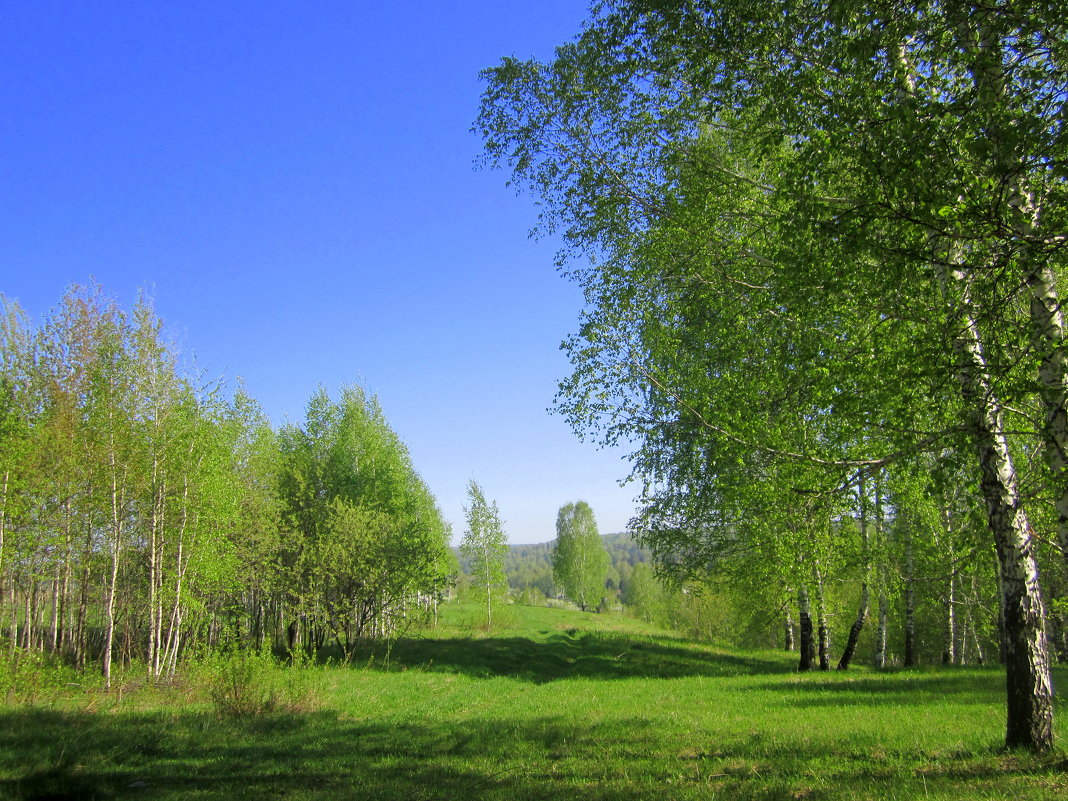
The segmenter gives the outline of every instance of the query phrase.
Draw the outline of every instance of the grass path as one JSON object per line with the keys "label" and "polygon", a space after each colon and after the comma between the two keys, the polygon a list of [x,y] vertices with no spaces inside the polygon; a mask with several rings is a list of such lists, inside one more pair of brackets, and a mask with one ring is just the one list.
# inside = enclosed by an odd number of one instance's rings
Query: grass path
{"label": "grass path", "polygon": [[[999,670],[966,668],[798,675],[785,653],[731,653],[677,639],[626,619],[550,609],[510,607],[508,629],[472,633],[468,609],[453,607],[444,626],[396,644],[386,662],[383,655],[363,654],[355,667],[310,667],[266,677],[286,684],[295,708],[245,717],[220,716],[197,680],[168,690],[146,688],[117,698],[91,693],[5,707],[0,722],[0,799],[408,799],[422,801],[480,798],[519,801],[535,799],[1068,799],[1068,766],[1063,753],[1044,759],[998,751],[1003,725],[1003,675]],[[1056,684],[1068,687],[1068,672],[1059,670]],[[1059,717],[1068,713],[1061,695]]]}

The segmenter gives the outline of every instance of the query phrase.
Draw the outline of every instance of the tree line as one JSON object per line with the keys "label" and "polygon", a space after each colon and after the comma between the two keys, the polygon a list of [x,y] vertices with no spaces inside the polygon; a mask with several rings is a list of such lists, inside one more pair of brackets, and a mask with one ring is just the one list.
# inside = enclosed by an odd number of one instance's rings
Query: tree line
{"label": "tree line", "polygon": [[[585,290],[587,306],[579,333],[565,342],[574,370],[561,384],[557,407],[578,431],[633,445],[633,476],[645,490],[634,530],[668,573],[683,581],[727,583],[781,619],[784,637],[797,637],[800,668],[849,666],[870,619],[876,622],[873,662],[886,665],[893,630],[906,665],[916,661],[920,599],[944,598],[945,658],[956,662],[962,650],[996,650],[1007,668],[1007,745],[1046,750],[1053,744],[1052,645],[1065,649],[1068,542],[1068,353],[1060,298],[1068,217],[1064,99],[1068,88],[1068,28],[1060,11],[1045,2],[796,2],[608,0],[597,4],[582,32],[545,63],[508,58],[484,73],[486,88],[477,127],[485,138],[487,164],[503,167],[541,200],[540,232],[563,234],[562,265]],[[847,579],[857,586],[855,613],[837,659],[833,658],[829,593]]]}
{"label": "tree line", "polygon": [[274,427],[247,391],[202,383],[163,336],[161,323],[144,297],[128,312],[95,287],[72,287],[39,326],[33,326],[15,302],[4,300],[0,329],[0,606],[9,652],[46,651],[84,668],[98,664],[108,685],[115,663],[141,663],[152,677],[173,674],[184,654],[214,647],[338,648],[345,657],[360,639],[387,635],[434,603],[456,566],[448,550],[449,528],[376,400],[359,387],[346,387],[335,400],[321,387],[309,400],[305,421]]}

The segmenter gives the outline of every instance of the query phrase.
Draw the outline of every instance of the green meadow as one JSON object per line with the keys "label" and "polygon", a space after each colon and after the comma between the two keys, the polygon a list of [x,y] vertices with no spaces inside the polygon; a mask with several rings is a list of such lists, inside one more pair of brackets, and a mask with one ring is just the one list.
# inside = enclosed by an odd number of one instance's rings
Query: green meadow
{"label": "green meadow", "polygon": [[[688,641],[624,617],[536,607],[504,606],[492,631],[479,629],[477,607],[451,605],[436,628],[412,632],[389,648],[360,652],[349,664],[279,665],[266,656],[201,661],[168,686],[150,685],[129,669],[109,694],[60,668],[5,664],[6,699],[0,723],[0,799],[401,799],[416,801],[479,798],[519,801],[534,799],[1063,799],[1068,797],[1068,766],[1063,749],[1043,758],[1003,750],[1003,674],[997,667],[795,673],[793,655],[777,652],[732,652]],[[1058,697],[1059,739],[1068,735],[1062,719],[1068,710]],[[1068,686],[1068,670],[1057,670],[1058,687]]]}

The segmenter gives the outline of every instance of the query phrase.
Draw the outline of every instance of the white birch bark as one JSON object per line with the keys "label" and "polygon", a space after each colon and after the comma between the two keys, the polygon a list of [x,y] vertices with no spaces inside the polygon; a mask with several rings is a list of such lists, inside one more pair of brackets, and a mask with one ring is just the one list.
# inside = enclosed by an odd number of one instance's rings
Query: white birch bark
{"label": "white birch bark", "polygon": [[887,595],[889,580],[887,565],[888,554],[887,535],[883,512],[883,499],[878,472],[875,478],[875,534],[878,545],[877,550],[879,555],[878,582],[879,595],[875,653],[874,658],[875,667],[884,668],[887,663],[888,635],[888,599]]}
{"label": "white birch bark", "polygon": [[966,275],[958,268],[939,268],[947,299],[957,310],[951,317],[957,332],[954,342],[963,397],[974,413],[973,436],[978,452],[982,477],[981,486],[999,560],[1005,628],[1005,650],[1007,697],[1006,745],[1045,751],[1053,747],[1053,710],[1045,609],[1041,594],[1032,531],[1018,492],[1016,473],[1002,424],[1002,410],[988,373]]}
{"label": "white birch bark", "polygon": [[830,669],[830,633],[827,619],[825,598],[823,576],[817,561],[813,567],[815,583],[817,608],[818,656],[820,670],[826,671]]}
{"label": "white birch bark", "polygon": [[866,483],[862,475],[858,488],[859,514],[859,524],[861,540],[861,551],[864,571],[861,584],[861,599],[856,617],[852,625],[841,657],[837,666],[838,671],[848,669],[856,649],[860,634],[867,619],[870,605],[870,588],[869,584],[871,569],[870,546],[868,527],[867,498]]}
{"label": "white birch bark", "polygon": [[913,539],[914,539],[911,523],[907,523],[904,530],[905,544],[904,609],[905,618],[904,667],[911,667],[915,665],[916,658],[915,649],[915,563]]}
{"label": "white birch bark", "polygon": [[959,34],[962,43],[972,60],[972,74],[977,96],[987,110],[988,121],[984,131],[996,154],[994,178],[1004,182],[1014,256],[1022,268],[1022,276],[1030,294],[1030,316],[1033,340],[1040,358],[1038,374],[1039,392],[1045,413],[1042,430],[1047,460],[1055,481],[1055,504],[1058,514],[1057,540],[1063,557],[1068,566],[1068,341],[1054,270],[1050,263],[1032,244],[1040,240],[1043,199],[1040,190],[1029,184],[1026,157],[1013,144],[1014,136],[1001,121],[1007,100],[1005,58],[1011,58],[1012,46],[999,41],[981,16],[977,16],[974,29],[962,21]]}
{"label": "white birch bark", "polygon": [[815,651],[810,601],[807,588],[802,581],[798,590],[799,618],[799,632],[800,636],[799,649],[799,660],[798,671],[806,671],[812,669],[815,655]]}
{"label": "white birch bark", "polygon": [[110,576],[106,596],[105,621],[105,634],[102,671],[105,691],[110,690],[115,626],[115,608],[123,532],[123,522],[122,503],[120,499],[121,489],[117,474],[117,465],[114,452],[114,443],[112,443],[112,453],[110,457],[110,465],[112,473],[111,500],[112,511],[111,532],[112,541],[110,551],[111,562]]}

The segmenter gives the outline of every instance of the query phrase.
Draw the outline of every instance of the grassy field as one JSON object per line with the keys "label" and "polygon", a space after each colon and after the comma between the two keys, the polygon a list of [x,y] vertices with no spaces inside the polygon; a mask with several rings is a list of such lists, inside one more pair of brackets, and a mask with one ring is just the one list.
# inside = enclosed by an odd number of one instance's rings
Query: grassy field
{"label": "grassy field", "polygon": [[[629,619],[545,608],[507,607],[493,633],[477,630],[475,609],[454,605],[437,628],[396,643],[390,653],[362,654],[352,666],[273,668],[264,660],[201,665],[171,688],[140,686],[131,678],[121,694],[74,686],[52,676],[52,684],[10,693],[0,724],[0,799],[402,799],[417,801],[481,798],[517,801],[540,799],[1068,799],[1068,763],[1063,752],[1043,759],[998,750],[1003,731],[1003,674],[993,667],[797,675],[792,656],[775,652],[737,653],[684,641]],[[1068,671],[1058,671],[1057,686],[1068,686]],[[1068,713],[1061,695],[1059,718]],[[1068,728],[1059,720],[1061,741]]]}

